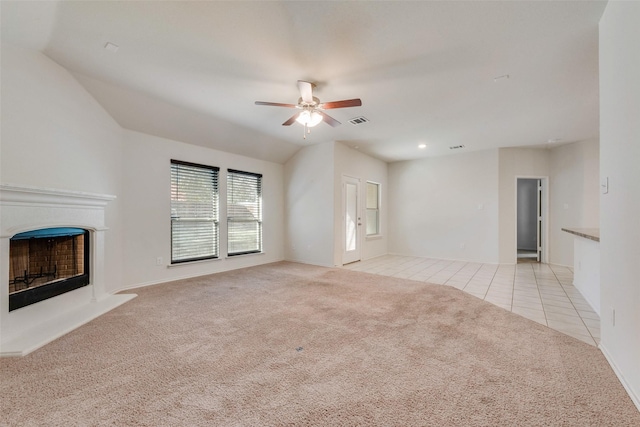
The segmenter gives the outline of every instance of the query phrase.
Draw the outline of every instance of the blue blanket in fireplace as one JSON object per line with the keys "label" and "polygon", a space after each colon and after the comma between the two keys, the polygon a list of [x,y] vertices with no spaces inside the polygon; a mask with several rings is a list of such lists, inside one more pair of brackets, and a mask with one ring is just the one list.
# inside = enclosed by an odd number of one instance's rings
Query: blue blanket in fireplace
{"label": "blue blanket in fireplace", "polygon": [[54,228],[49,228],[29,231],[17,234],[12,237],[11,240],[23,240],[33,238],[47,238],[67,236],[74,236],[84,234],[86,230],[79,228],[58,227]]}

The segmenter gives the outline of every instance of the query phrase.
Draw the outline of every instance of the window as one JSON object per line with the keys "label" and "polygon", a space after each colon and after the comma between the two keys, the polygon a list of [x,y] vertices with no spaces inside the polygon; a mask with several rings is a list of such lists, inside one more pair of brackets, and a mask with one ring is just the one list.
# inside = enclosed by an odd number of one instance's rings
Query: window
{"label": "window", "polygon": [[171,159],[171,264],[213,258],[218,258],[218,174],[219,168],[184,162]]}
{"label": "window", "polygon": [[380,234],[380,217],[379,215],[380,211],[379,207],[380,193],[380,184],[370,182],[366,182],[366,235],[369,236]]}
{"label": "window", "polygon": [[228,256],[231,256],[262,252],[262,175],[229,169],[227,180],[227,213],[228,235]]}

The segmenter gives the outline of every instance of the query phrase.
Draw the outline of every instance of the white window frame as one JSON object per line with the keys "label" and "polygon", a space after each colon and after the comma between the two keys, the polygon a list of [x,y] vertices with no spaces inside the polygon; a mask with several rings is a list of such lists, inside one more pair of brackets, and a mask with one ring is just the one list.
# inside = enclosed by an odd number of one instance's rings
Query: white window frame
{"label": "white window frame", "polygon": [[[263,203],[262,199],[263,185],[263,175],[258,173],[244,171],[233,169],[227,169],[227,257],[234,257],[244,255],[263,253]],[[248,248],[245,250],[231,250],[233,243],[232,230],[242,224],[246,225],[255,224],[257,228],[257,234],[253,236],[257,239],[255,248]],[[257,184],[256,189],[256,200],[245,205],[237,200],[236,201],[232,181],[234,178],[231,175],[239,177],[243,176],[250,179],[256,179]],[[253,237],[249,235],[246,237]]]}
{"label": "white window frame", "polygon": [[[183,263],[213,259],[219,259],[219,167],[204,165],[171,159],[171,265]],[[179,185],[180,176],[188,176],[189,174],[206,182],[208,174],[212,178],[210,200],[212,205],[208,207],[206,202],[200,210],[195,202],[195,209],[190,210],[180,206],[180,202],[185,200],[180,195],[181,193],[190,197],[198,197],[189,187]],[[179,244],[180,237],[191,243],[200,239],[202,248],[197,249],[197,242],[191,250],[195,252],[193,256],[179,256],[179,249],[175,249]],[[181,235],[179,229],[181,225],[185,225],[190,223],[198,223],[206,225],[201,231],[196,230],[186,231]],[[208,222],[211,228],[205,227]],[[192,232],[195,236],[188,236]],[[185,248],[185,252],[190,251]],[[197,253],[198,249],[202,252]]]}
{"label": "white window frame", "polygon": [[[371,181],[366,181],[365,186],[366,189],[365,194],[365,232],[366,238],[374,238],[378,237],[382,235],[381,222],[381,184],[377,182]],[[374,208],[369,208],[369,185],[375,185],[377,189],[377,206]],[[375,211],[377,221],[375,233],[369,233],[369,221],[370,217],[369,212],[371,211]]]}

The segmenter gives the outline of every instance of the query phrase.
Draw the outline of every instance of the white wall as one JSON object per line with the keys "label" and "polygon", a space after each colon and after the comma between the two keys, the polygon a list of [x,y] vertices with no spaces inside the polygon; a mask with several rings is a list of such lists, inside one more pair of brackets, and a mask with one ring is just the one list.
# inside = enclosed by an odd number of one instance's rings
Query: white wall
{"label": "white wall", "polygon": [[[486,262],[498,262],[498,149],[475,152],[393,163],[389,165],[389,252],[394,254]],[[515,222],[512,222],[514,236],[515,240]]]}
{"label": "white wall", "polygon": [[[389,164],[389,198],[390,220],[389,252],[407,255],[507,263],[516,263],[516,211],[517,177],[549,177],[549,182],[544,186],[549,200],[544,200],[547,217],[549,263],[573,266],[573,237],[561,231],[561,227],[596,227],[599,216],[598,201],[598,141],[587,141],[567,145],[548,150],[544,148],[508,148]],[[482,198],[496,201],[498,223],[487,210],[472,222],[468,220],[474,215],[467,210],[468,206],[477,206]],[[479,236],[486,244],[477,241],[470,247],[465,235]],[[497,255],[492,252],[492,245],[498,245]],[[466,222],[464,233],[457,226]],[[495,153],[496,162],[490,153]],[[464,242],[465,250],[459,247]]]}
{"label": "white wall", "polygon": [[[388,205],[387,201],[388,187],[388,178],[387,163],[369,156],[340,143],[335,143],[334,150],[334,160],[335,164],[334,179],[334,264],[342,266],[343,242],[344,238],[342,217],[343,213],[342,198],[342,176],[346,175],[360,179],[360,212],[362,226],[360,235],[361,259],[365,260],[387,254],[388,250]],[[366,185],[367,180],[380,184],[381,195],[380,200],[380,236],[366,238],[365,207]]]}
{"label": "white wall", "polygon": [[550,222],[551,226],[549,235],[550,243],[550,263],[573,267],[574,236],[560,230],[564,228],[599,228],[599,143],[597,139],[569,144],[554,148],[549,152],[550,194]]}
{"label": "white wall", "polygon": [[[2,120],[1,183],[110,194],[118,197],[107,205],[106,213],[105,262],[105,290],[110,293],[129,287],[193,276],[284,259],[284,220],[283,165],[276,164],[123,130],[67,71],[40,53],[2,44]],[[170,260],[169,175],[171,158],[217,166],[264,173],[264,254],[236,257],[232,259],[198,263],[166,268]],[[163,266],[156,266],[157,256],[163,257]]]}
{"label": "white wall", "polygon": [[328,142],[305,147],[297,152],[284,166],[285,203],[285,256],[286,260],[325,266],[334,266],[334,258],[334,142]]}
{"label": "white wall", "polygon": [[574,236],[574,266],[573,283],[598,316],[602,316],[601,306],[600,279],[600,243],[583,237]]}
{"label": "white wall", "polygon": [[105,286],[107,291],[113,291],[119,288],[122,282],[121,223],[120,217],[122,180],[121,175],[122,129],[67,71],[41,53],[2,44],[1,80],[2,92],[1,166],[0,179],[2,183],[116,195],[117,199],[109,203],[106,210],[106,224],[109,228],[105,236],[106,253],[105,258]]}
{"label": "white wall", "polygon": [[[640,258],[640,151],[640,51],[637,44],[640,39],[640,2],[622,2],[614,1],[608,3],[600,22],[600,176],[609,178],[609,193],[601,196],[600,228],[601,234],[601,305],[602,309],[601,334],[601,347],[640,410],[640,283],[638,265]],[[612,309],[615,309],[615,326],[612,320]]]}
{"label": "white wall", "polygon": [[548,151],[544,149],[512,148],[499,149],[499,263],[515,264],[516,260],[516,193],[517,177],[527,178],[534,177],[545,177],[549,175],[548,158]]}
{"label": "white wall", "polygon": [[[124,206],[123,212],[125,237],[123,246],[124,260],[124,288],[196,276],[277,261],[284,259],[284,222],[283,165],[250,158],[161,138],[141,133],[124,130],[124,181],[126,185],[123,192]],[[226,224],[222,220],[219,226],[220,238],[220,259],[188,263],[171,266],[170,207],[170,163],[172,159],[220,167],[220,208],[223,213],[226,208],[226,169],[230,168],[263,174],[263,254],[253,254],[226,258]],[[156,265],[157,256],[164,260],[160,266]]]}

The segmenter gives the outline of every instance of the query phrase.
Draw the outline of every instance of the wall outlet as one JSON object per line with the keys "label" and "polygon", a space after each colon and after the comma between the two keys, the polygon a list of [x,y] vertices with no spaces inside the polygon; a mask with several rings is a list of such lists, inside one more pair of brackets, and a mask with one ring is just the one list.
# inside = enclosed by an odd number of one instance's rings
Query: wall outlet
{"label": "wall outlet", "polygon": [[611,313],[611,320],[612,326],[615,326],[616,316],[615,310],[612,306],[610,309]]}
{"label": "wall outlet", "polygon": [[156,260],[156,264],[157,266],[161,266],[163,263],[163,257],[157,257]]}
{"label": "wall outlet", "polygon": [[601,190],[602,194],[607,194],[609,190],[608,176],[601,179]]}
{"label": "wall outlet", "polygon": [[466,245],[465,243],[461,243],[460,246],[461,249],[465,249]]}

